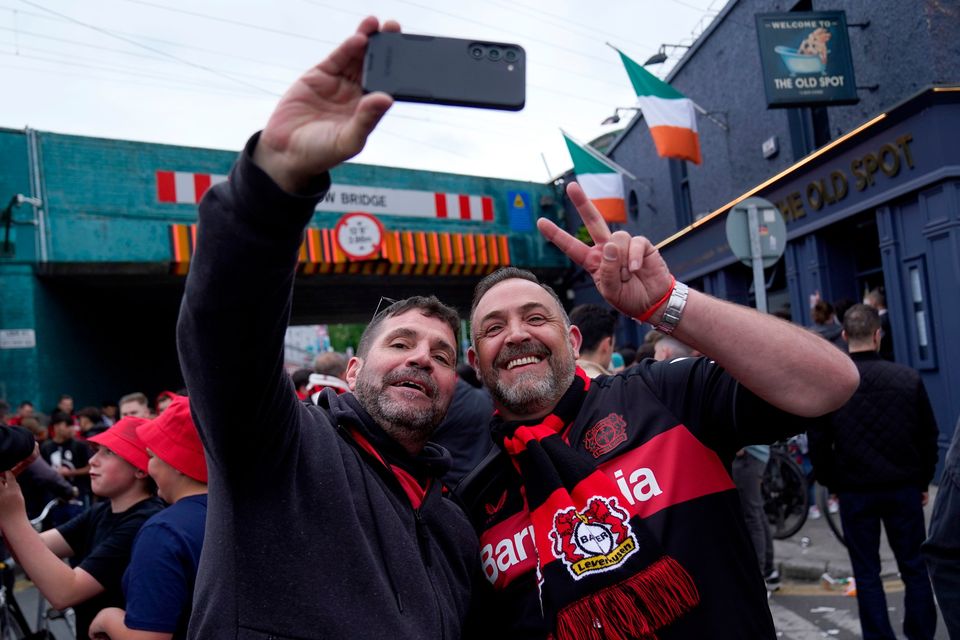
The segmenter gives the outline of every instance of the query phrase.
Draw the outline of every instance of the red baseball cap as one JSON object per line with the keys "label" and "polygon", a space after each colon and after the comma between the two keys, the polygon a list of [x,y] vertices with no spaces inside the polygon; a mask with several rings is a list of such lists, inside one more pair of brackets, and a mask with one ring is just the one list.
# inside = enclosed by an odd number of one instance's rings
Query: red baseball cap
{"label": "red baseball cap", "polygon": [[137,428],[149,421],[143,418],[128,416],[120,420],[107,430],[88,439],[88,441],[107,448],[135,467],[145,472],[147,471],[148,457],[146,446],[142,440],[138,437]]}
{"label": "red baseball cap", "polygon": [[137,429],[137,434],[151,452],[173,468],[195,480],[206,483],[208,478],[204,452],[196,427],[192,419],[187,397],[175,395],[173,401],[159,417],[141,424]]}

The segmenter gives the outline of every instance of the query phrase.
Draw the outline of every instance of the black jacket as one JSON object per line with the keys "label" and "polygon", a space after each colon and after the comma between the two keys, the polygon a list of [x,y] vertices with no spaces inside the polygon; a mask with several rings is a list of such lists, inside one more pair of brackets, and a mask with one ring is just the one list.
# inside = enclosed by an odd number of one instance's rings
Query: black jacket
{"label": "black jacket", "polygon": [[818,481],[833,491],[863,491],[893,489],[913,486],[925,491],[932,479],[938,456],[937,443],[938,430],[929,400],[918,372],[909,367],[884,360],[875,352],[857,352],[850,354],[860,373],[860,385],[847,404],[809,433],[810,453]]}
{"label": "black jacket", "polygon": [[196,253],[189,274],[178,327],[178,347],[194,415],[206,448],[209,472],[209,509],[189,634],[191,638],[236,640],[306,638],[458,638],[468,604],[471,575],[478,563],[477,539],[461,510],[441,494],[439,482],[432,481],[421,508],[415,510],[395,475],[351,435],[359,432],[385,460],[421,478],[436,475],[449,463],[445,450],[429,446],[419,457],[411,457],[385,435],[350,394],[323,393],[318,407],[299,402],[283,366],[283,340],[290,313],[294,277],[302,231],[321,195],[298,197],[284,193],[249,160],[255,137],[231,173],[229,182],[215,186],[201,202]]}

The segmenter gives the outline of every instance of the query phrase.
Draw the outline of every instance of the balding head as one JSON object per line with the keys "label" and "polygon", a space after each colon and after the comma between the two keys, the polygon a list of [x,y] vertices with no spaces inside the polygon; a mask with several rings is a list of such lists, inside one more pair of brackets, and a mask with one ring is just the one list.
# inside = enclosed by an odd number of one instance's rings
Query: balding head
{"label": "balding head", "polygon": [[343,354],[336,352],[326,352],[317,356],[314,365],[314,373],[331,376],[342,379],[345,377],[348,362],[348,358]]}
{"label": "balding head", "polygon": [[670,336],[665,336],[655,343],[655,352],[654,356],[657,361],[668,361],[683,357],[688,357],[692,355],[692,349],[688,346],[677,339]]}

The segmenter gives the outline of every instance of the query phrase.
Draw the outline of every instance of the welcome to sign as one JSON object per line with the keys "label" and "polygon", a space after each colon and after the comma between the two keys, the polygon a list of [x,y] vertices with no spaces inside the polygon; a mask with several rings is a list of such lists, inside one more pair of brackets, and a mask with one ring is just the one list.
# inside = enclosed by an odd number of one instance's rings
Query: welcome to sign
{"label": "welcome to sign", "polygon": [[756,21],[764,84],[768,107],[786,107],[849,104],[856,103],[858,99],[845,13],[840,11],[757,14]]}

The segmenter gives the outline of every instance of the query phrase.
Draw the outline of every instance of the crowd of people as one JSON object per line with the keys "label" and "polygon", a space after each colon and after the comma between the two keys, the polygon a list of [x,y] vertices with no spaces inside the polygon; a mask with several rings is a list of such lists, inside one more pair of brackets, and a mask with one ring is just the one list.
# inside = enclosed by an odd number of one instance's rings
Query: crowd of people
{"label": "crowd of people", "polygon": [[[176,331],[186,394],[164,394],[153,417],[144,396],[124,396],[105,431],[84,431],[65,402],[53,416],[49,461],[57,460],[74,497],[88,504],[80,514],[40,534],[32,528],[14,468],[0,479],[0,528],[11,551],[52,606],[76,608],[79,637],[108,638],[489,638],[776,638],[764,584],[768,561],[761,536],[743,515],[752,499],[734,483],[729,471],[756,483],[755,446],[816,428],[860,391],[863,372],[848,354],[813,331],[704,294],[676,280],[649,240],[610,229],[576,183],[566,189],[593,241],[589,246],[543,218],[537,230],[591,277],[607,307],[577,309],[569,317],[556,293],[532,273],[508,266],[485,277],[473,291],[467,369],[458,369],[459,314],[434,296],[414,296],[377,311],[350,359],[331,357],[314,371],[286,374],[282,353],[302,232],[330,184],[329,171],[360,151],[393,100],[383,93],[364,94],[358,82],[368,36],[400,25],[369,18],[328,57],[291,85],[262,131],[250,139],[226,181],[210,189],[200,205],[197,242]],[[616,372],[613,311],[654,328],[649,355]],[[4,464],[30,458],[22,432],[4,428]]]}

